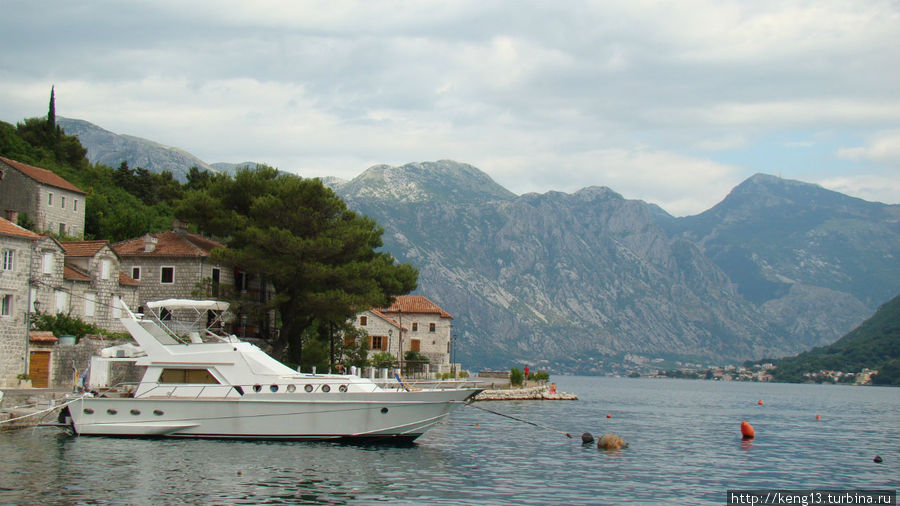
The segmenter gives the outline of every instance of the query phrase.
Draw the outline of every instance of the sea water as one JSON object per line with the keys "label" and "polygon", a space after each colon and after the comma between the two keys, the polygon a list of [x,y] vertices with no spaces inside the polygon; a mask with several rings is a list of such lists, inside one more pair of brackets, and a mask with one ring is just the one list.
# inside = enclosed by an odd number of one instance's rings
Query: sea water
{"label": "sea water", "polygon": [[[413,504],[725,504],[728,489],[898,489],[900,475],[900,389],[893,388],[583,377],[552,377],[561,391],[578,394],[578,401],[512,401],[475,404],[543,427],[538,427],[467,406],[456,409],[449,418],[410,445],[364,445],[323,442],[266,442],[72,437],[49,428],[0,433],[0,504],[363,504],[387,502]],[[581,433],[615,433],[630,444],[626,449],[608,452],[581,443]],[[741,440],[740,421],[750,421],[757,435],[752,441]],[[881,464],[872,461],[877,454],[884,458]]]}

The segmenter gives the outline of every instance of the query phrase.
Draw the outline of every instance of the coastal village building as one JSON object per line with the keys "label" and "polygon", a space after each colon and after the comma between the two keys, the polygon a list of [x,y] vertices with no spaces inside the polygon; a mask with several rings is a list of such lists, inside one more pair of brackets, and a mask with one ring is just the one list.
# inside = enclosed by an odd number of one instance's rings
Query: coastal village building
{"label": "coastal village building", "polygon": [[66,241],[61,243],[65,253],[64,276],[64,290],[69,294],[69,307],[67,313],[79,317],[84,321],[114,332],[124,332],[125,328],[119,320],[122,316],[121,303],[123,302],[130,308],[136,307],[138,303],[139,282],[120,271],[120,259],[106,240],[95,240],[93,241]]}
{"label": "coastal village building", "polygon": [[15,212],[34,223],[36,230],[42,230],[63,236],[74,237],[82,236],[84,232],[85,210],[85,192],[51,171],[22,163],[8,158],[0,157],[0,208],[10,212]]}
{"label": "coastal village building", "polygon": [[[121,269],[139,283],[138,302],[131,308],[142,311],[146,302],[171,298],[200,298],[227,299],[234,295],[239,295],[246,300],[264,303],[270,298],[272,290],[260,277],[212,262],[208,256],[215,248],[225,248],[224,244],[196,234],[188,233],[183,225],[176,221],[174,230],[161,233],[150,233],[138,238],[117,243],[111,246],[121,260]],[[242,314],[236,306],[231,307],[236,317],[230,330],[240,337],[254,337],[268,339],[274,337],[274,311],[267,314]]]}
{"label": "coastal village building", "polygon": [[27,366],[26,359],[29,347],[26,320],[30,301],[29,282],[36,243],[40,240],[40,236],[0,217],[0,271],[0,387],[17,386],[19,374],[25,374]]}
{"label": "coastal village building", "polygon": [[381,351],[385,351],[398,358],[404,356],[407,351],[415,351],[428,358],[430,371],[439,373],[450,372],[451,368],[450,356],[451,344],[452,316],[426,297],[417,295],[398,296],[390,307],[364,311],[358,314],[354,323],[355,327],[366,332],[369,340],[369,357]]}
{"label": "coastal village building", "polygon": [[184,228],[180,227],[173,230],[160,233],[148,233],[141,237],[113,244],[112,248],[121,260],[120,268],[133,279],[139,282],[138,299],[135,308],[140,308],[149,301],[173,298],[191,298],[193,293],[204,291],[208,284],[208,293],[203,293],[214,298],[218,296],[223,286],[232,286],[235,281],[235,274],[233,270],[210,261],[209,256],[213,249],[226,247],[223,244],[199,235],[188,233]]}

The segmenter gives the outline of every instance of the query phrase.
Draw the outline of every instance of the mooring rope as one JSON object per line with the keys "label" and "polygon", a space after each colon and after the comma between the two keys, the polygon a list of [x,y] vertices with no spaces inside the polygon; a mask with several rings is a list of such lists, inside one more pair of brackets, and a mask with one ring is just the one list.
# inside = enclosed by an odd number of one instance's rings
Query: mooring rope
{"label": "mooring rope", "polygon": [[10,423],[19,420],[43,414],[63,407],[83,399],[84,395],[80,397],[76,398],[62,404],[56,405],[43,410],[13,418],[6,420],[0,420],[0,424]]}
{"label": "mooring rope", "polygon": [[469,403],[468,405],[474,408],[482,410],[490,413],[508,418],[525,423],[541,428],[562,434],[569,438],[574,437],[569,433],[545,426],[526,420],[519,418],[506,414],[498,412],[474,405],[473,403]]}

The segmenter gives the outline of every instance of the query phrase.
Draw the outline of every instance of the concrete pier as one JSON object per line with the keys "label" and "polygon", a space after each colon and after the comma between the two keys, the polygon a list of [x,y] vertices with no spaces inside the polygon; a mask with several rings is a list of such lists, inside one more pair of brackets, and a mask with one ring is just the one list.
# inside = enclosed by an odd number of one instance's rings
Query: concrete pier
{"label": "concrete pier", "polygon": [[517,400],[578,400],[577,395],[568,393],[558,392],[551,395],[549,386],[544,385],[539,386],[516,389],[485,390],[475,397],[475,401],[494,401]]}

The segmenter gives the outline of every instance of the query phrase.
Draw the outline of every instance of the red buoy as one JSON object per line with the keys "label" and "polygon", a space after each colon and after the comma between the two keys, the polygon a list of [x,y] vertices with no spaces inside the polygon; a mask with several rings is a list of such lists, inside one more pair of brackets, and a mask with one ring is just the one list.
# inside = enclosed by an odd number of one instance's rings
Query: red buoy
{"label": "red buoy", "polygon": [[761,400],[758,400],[758,405],[762,405],[765,403]]}
{"label": "red buoy", "polygon": [[606,417],[607,418],[611,418],[611,414],[607,414]]}
{"label": "red buoy", "polygon": [[817,414],[816,416],[816,420],[821,420],[821,416]]}
{"label": "red buoy", "polygon": [[747,421],[741,421],[741,432],[744,439],[751,439],[755,437],[755,432],[753,427]]}

